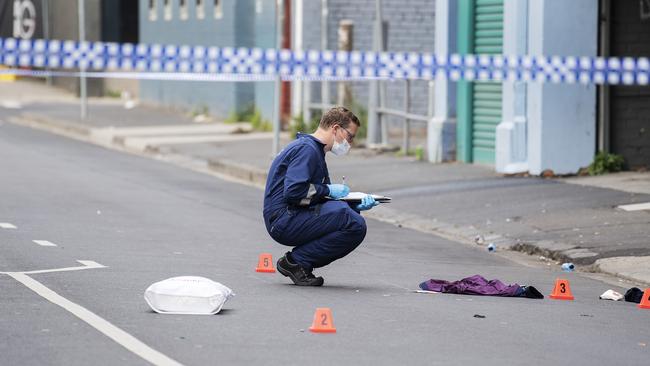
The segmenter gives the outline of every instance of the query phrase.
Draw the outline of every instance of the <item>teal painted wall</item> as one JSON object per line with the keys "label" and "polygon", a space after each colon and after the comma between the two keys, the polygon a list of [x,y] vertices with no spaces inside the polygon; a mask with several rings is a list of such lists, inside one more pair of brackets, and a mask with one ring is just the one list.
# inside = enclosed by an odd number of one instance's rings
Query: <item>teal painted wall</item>
{"label": "teal painted wall", "polygon": [[[471,129],[473,84],[466,81],[459,81],[457,88],[457,160],[463,162],[472,162],[472,133]],[[458,30],[457,35],[458,49],[458,53],[462,55],[473,53],[474,47],[473,41],[474,23],[474,16],[475,0],[458,0]]]}
{"label": "teal painted wall", "polygon": [[[256,43],[256,24],[261,19],[250,15],[255,14],[255,0],[222,0],[223,17],[215,20],[214,11],[214,1],[204,0],[205,14],[204,19],[197,19],[196,0],[187,0],[188,12],[188,19],[180,20],[179,0],[170,0],[172,5],[172,20],[164,20],[164,0],[157,0],[157,18],[154,22],[149,19],[149,0],[140,0],[140,42],[182,45],[196,45],[226,47],[254,47]],[[153,81],[142,81],[140,85],[140,97],[143,101],[156,103],[175,108],[191,110],[207,107],[211,115],[221,118],[227,117],[230,112],[236,109],[241,110],[256,102],[254,83],[216,82]]]}

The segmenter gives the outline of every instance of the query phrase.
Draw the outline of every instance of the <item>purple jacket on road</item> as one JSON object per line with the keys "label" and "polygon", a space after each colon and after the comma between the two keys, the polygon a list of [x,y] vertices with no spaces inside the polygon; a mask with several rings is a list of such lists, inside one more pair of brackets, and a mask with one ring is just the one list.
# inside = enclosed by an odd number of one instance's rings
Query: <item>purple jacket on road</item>
{"label": "purple jacket on road", "polygon": [[510,285],[506,285],[502,282],[496,279],[488,281],[487,279],[479,275],[475,275],[458,281],[451,282],[444,280],[431,279],[420,284],[420,288],[423,290],[447,293],[496,296],[513,297],[521,296],[523,291],[521,286],[517,284]]}

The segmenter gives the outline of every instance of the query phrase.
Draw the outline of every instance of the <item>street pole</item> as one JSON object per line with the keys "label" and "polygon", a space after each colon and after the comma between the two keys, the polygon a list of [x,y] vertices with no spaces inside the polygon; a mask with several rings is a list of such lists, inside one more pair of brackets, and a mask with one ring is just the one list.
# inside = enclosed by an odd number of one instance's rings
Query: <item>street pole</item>
{"label": "street pole", "polygon": [[[328,24],[327,26],[329,8],[328,10],[328,0],[322,0],[321,17],[321,50],[327,50],[328,46],[328,42],[327,38],[328,34]],[[328,108],[330,104],[330,90],[328,81],[323,80],[321,86],[321,98],[324,108]],[[326,112],[323,110],[323,114]]]}
{"label": "street pole", "polygon": [[[296,52],[303,50],[303,0],[295,0],[295,8],[293,11],[293,32],[292,37],[293,45],[292,49]],[[304,97],[303,87],[305,83],[301,80],[294,80],[292,83],[292,116],[297,116],[302,113],[301,111],[303,107],[303,95]]]}
{"label": "street pole", "polygon": [[[49,20],[49,0],[41,0],[41,5],[43,33],[44,39],[50,41]],[[52,84],[52,77],[47,75],[46,80],[46,85],[51,86]],[[45,68],[47,72],[50,70],[49,66]]]}
{"label": "street pole", "polygon": [[[353,24],[352,20],[346,20],[341,21],[339,24],[338,35],[338,50],[350,52],[353,48]],[[345,81],[339,81],[337,93],[337,105],[348,107],[348,108],[352,108],[352,94],[349,83]]]}
{"label": "street pole", "polygon": [[403,106],[405,114],[403,125],[403,136],[402,149],[405,156],[409,156],[410,144],[410,121],[408,115],[410,112],[410,87],[411,87],[409,79],[404,79],[404,95]]}
{"label": "street pole", "polygon": [[[383,141],[381,128],[381,117],[377,109],[382,106],[381,102],[383,102],[380,88],[380,82],[373,78],[369,83],[368,121],[367,124],[367,145],[373,145],[378,144]],[[373,52],[381,52],[383,48],[383,25],[381,7],[381,0],[375,0],[375,19],[373,29]]]}
{"label": "street pole", "polygon": [[[86,68],[85,63],[80,63],[80,93],[81,115],[81,119],[84,120],[87,118],[87,82],[85,74]],[[84,0],[78,0],[78,12],[79,34],[79,41],[80,45],[84,44],[85,40],[85,15]]]}
{"label": "street pole", "polygon": [[[376,29],[378,36],[378,43],[379,51],[381,52],[385,51],[384,27],[382,3],[382,0],[376,0],[376,14],[377,20],[376,25]],[[378,121],[380,126],[381,140],[381,145],[388,146],[388,124],[385,117],[383,120],[381,114],[379,114]],[[387,104],[386,99],[387,90],[386,89],[386,83],[378,80],[379,100],[379,104],[380,108],[385,108]]]}
{"label": "street pole", "polygon": [[[275,81],[273,127],[273,138],[272,153],[274,158],[279,153],[280,147],[280,131],[281,127],[280,120],[280,107],[281,79],[279,73],[279,67],[278,69]],[[283,22],[284,1],[282,0],[277,0],[276,5],[276,47],[278,54],[276,57],[276,62],[280,63],[280,57],[279,53],[282,48]]]}

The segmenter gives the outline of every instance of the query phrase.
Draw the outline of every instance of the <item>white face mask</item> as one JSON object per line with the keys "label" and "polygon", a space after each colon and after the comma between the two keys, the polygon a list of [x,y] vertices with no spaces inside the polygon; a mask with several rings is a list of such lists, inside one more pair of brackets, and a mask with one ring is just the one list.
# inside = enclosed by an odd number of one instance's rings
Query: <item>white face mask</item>
{"label": "white face mask", "polygon": [[342,156],[347,154],[349,151],[351,147],[347,140],[347,139],[344,138],[342,143],[338,143],[335,138],[331,151],[334,155],[338,156]]}

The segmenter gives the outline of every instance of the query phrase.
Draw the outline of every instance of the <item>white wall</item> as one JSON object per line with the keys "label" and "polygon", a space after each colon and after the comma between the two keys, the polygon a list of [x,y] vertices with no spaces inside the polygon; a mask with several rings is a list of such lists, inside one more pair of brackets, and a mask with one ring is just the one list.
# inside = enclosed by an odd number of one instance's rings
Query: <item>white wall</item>
{"label": "white wall", "polygon": [[[496,132],[495,167],[497,172],[511,174],[529,171],[527,156],[527,127],[526,106],[527,84],[523,82],[517,82],[503,81],[502,114],[503,119],[497,127]],[[528,51],[528,6],[529,0],[504,0],[504,29],[503,50],[505,55],[526,55]]]}
{"label": "white wall", "polygon": [[[528,160],[530,173],[539,174],[548,168],[556,174],[574,173],[592,162],[596,147],[596,88],[592,85],[547,84],[531,83],[528,87],[527,99],[528,117]],[[529,19],[528,50],[530,55],[596,56],[598,35],[598,2],[594,0],[529,0]]]}
{"label": "white wall", "polygon": [[[436,163],[453,160],[456,148],[456,83],[452,82],[442,75],[437,75],[434,84],[434,114],[427,125],[427,141],[428,161]],[[436,0],[435,5],[436,20],[435,25],[435,54],[440,55],[445,55],[457,53],[457,0]]]}

